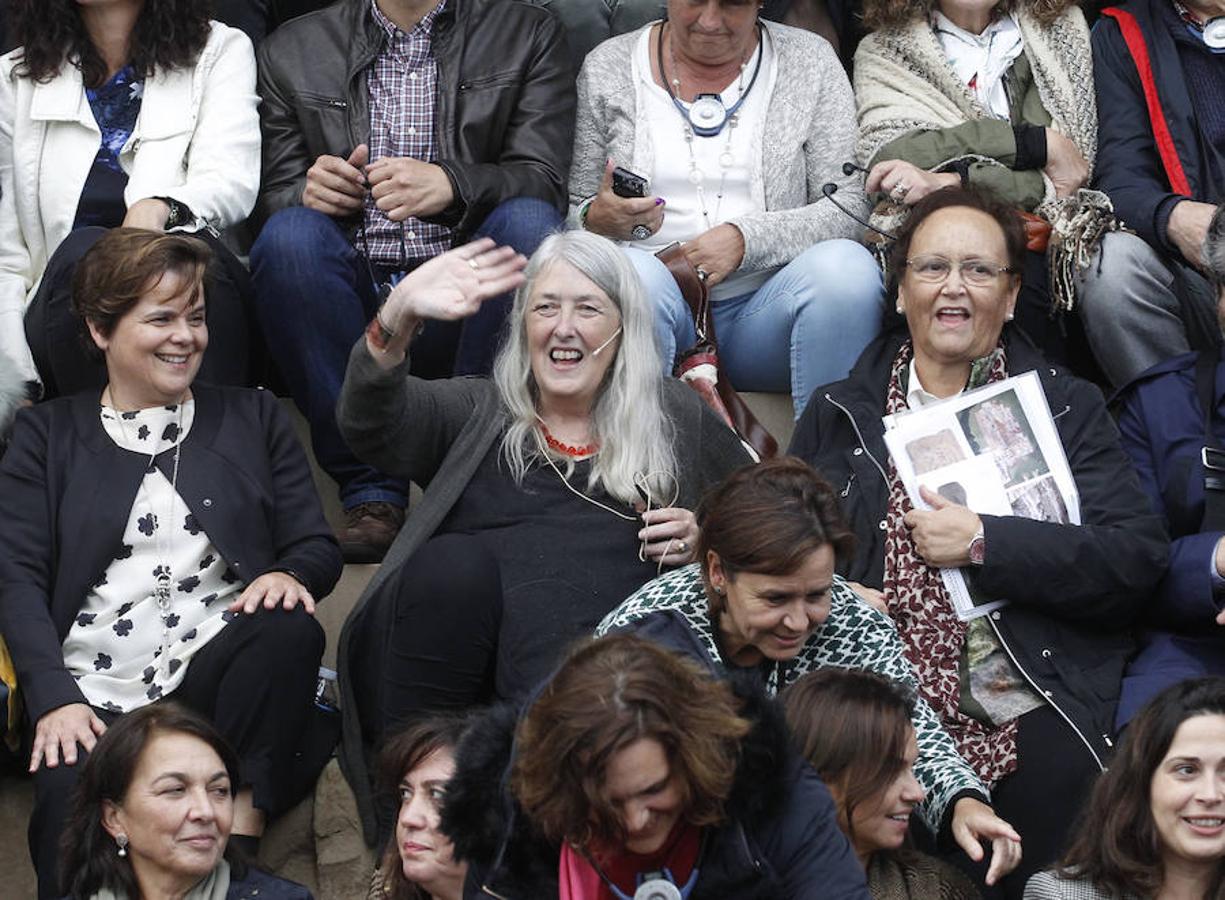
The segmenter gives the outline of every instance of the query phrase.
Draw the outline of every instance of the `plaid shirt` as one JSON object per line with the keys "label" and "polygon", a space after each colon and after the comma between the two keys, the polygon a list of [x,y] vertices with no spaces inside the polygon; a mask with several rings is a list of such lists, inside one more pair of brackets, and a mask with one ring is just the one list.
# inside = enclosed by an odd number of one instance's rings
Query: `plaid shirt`
{"label": "plaid shirt", "polygon": [[[437,64],[432,52],[431,29],[446,0],[429,13],[408,33],[402,31],[382,13],[375,0],[370,0],[371,14],[389,38],[366,74],[370,109],[369,161],[390,157],[407,157],[430,162],[438,156],[434,127],[437,76]],[[372,196],[367,194],[363,216],[364,234],[357,237],[357,245],[373,263],[404,270],[411,261],[424,261],[451,247],[451,229],[410,217],[402,223],[393,222],[376,206]]]}

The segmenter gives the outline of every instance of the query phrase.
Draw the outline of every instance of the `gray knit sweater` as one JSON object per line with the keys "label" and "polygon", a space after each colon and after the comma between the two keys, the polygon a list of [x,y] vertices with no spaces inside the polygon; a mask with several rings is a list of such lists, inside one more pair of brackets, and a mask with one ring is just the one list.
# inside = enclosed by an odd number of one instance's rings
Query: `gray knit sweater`
{"label": "gray knit sweater", "polygon": [[[783,265],[816,242],[833,238],[859,238],[863,228],[834,206],[821,192],[825,183],[837,184],[837,200],[857,215],[866,216],[868,206],[860,175],[844,176],[841,165],[853,160],[857,136],[854,98],[846,74],[830,44],[813,33],[770,22],[762,22],[776,53],[778,70],[763,127],[754,137],[754,158],[757,164],[753,190],[763,210],[730,220],[742,233],[746,248],[740,271],[753,271]],[[644,119],[639,117],[641,83],[634,78],[632,60],[641,30],[610,38],[588,54],[579,76],[575,144],[569,187],[572,223],[577,224],[578,205],[596,193],[608,157],[639,173],[652,171],[657,150]],[[661,152],[684,151],[679,145],[658,148]]]}

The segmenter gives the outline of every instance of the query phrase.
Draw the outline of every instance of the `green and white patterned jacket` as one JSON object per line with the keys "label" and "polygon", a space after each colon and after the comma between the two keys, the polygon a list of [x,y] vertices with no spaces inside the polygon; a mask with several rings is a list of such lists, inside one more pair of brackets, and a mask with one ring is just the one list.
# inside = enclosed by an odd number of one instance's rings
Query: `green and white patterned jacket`
{"label": "green and white patterned jacket", "polygon": [[[824,624],[815,630],[793,660],[764,667],[766,689],[772,696],[810,671],[831,667],[873,671],[905,686],[916,699],[913,722],[919,751],[914,773],[927,794],[918,811],[935,835],[951,820],[952,802],[967,794],[990,803],[987,789],[960,755],[930,706],[923,700],[902,643],[890,620],[860,600],[840,576],[834,575],[830,613]],[[613,631],[629,630],[701,659],[717,671],[727,669],[714,633],[698,563],[693,563],[648,582],[604,618],[595,631],[598,637]]]}

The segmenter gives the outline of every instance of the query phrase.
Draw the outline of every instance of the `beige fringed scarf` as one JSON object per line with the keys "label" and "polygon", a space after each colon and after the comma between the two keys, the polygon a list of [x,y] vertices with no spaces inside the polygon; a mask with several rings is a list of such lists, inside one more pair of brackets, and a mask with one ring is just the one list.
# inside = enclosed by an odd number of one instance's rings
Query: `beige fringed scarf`
{"label": "beige fringed scarf", "polygon": [[[928,21],[917,20],[906,26],[882,29],[863,39],[855,56],[854,85],[860,131],[857,159],[865,167],[883,146],[912,131],[952,127],[973,120],[991,118],[991,114],[958,79]],[[1042,105],[1052,117],[1052,127],[1074,143],[1093,170],[1096,154],[1097,116],[1088,28],[1079,7],[1071,7],[1049,26],[1043,25],[1023,8],[1016,15]],[[1109,199],[1101,192],[1083,189],[1071,198],[1056,198],[1052,183],[1044,177],[1047,195],[1035,211],[1053,225],[1048,259],[1054,308],[1065,311],[1073,306],[1075,273],[1086,264],[1101,234],[1117,227]],[[897,229],[906,216],[906,209],[889,203],[887,209],[873,214],[873,224],[889,232]],[[1003,165],[994,159],[970,157],[973,161]]]}

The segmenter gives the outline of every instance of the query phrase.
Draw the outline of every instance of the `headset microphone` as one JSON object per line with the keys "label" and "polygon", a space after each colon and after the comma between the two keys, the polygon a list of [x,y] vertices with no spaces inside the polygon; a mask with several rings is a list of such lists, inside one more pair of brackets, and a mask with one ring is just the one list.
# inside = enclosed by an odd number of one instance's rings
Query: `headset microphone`
{"label": "headset microphone", "polygon": [[614,334],[599,346],[592,351],[592,357],[596,357],[613,341],[622,333],[623,327],[619,327]]}
{"label": "headset microphone", "polygon": [[[839,203],[833,196],[839,186],[834,182],[827,182],[821,188],[822,194],[838,209],[850,218],[866,228],[879,234],[889,240],[896,240],[896,235],[881,229],[860,217]],[[844,163],[844,169],[848,166],[852,166],[852,163]]]}

